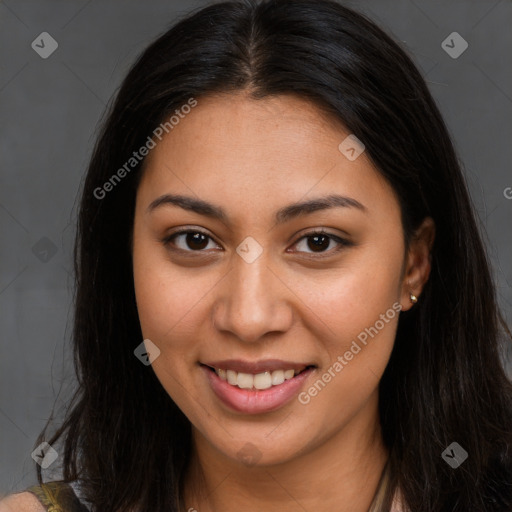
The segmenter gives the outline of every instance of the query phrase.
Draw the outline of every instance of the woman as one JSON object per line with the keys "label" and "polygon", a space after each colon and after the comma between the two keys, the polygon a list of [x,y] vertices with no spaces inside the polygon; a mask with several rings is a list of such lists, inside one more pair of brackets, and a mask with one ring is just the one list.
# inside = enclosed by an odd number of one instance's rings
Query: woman
{"label": "woman", "polygon": [[75,254],[77,285],[74,337],[79,387],[63,426],[46,441],[60,448],[65,481],[40,486],[5,500],[4,506],[29,511],[29,505],[64,502],[63,509],[114,512],[273,510],[372,511],[510,511],[512,507],[512,390],[499,359],[500,316],[487,260],[458,161],[443,120],[419,72],[398,45],[364,16],[329,0],[273,0],[217,3],[179,22],[144,51],[124,81],[97,143],[84,185]]}

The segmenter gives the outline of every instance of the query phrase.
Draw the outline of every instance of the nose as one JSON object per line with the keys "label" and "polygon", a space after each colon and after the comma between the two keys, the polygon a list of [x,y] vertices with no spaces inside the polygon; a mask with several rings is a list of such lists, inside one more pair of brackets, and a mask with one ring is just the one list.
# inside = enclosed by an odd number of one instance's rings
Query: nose
{"label": "nose", "polygon": [[274,269],[270,268],[264,252],[260,257],[250,264],[235,254],[232,270],[223,278],[221,286],[217,289],[219,294],[215,301],[213,309],[213,324],[219,331],[228,332],[234,335],[241,341],[248,343],[258,342],[266,333],[283,333],[290,329],[293,321],[293,309],[292,302],[293,294]]}

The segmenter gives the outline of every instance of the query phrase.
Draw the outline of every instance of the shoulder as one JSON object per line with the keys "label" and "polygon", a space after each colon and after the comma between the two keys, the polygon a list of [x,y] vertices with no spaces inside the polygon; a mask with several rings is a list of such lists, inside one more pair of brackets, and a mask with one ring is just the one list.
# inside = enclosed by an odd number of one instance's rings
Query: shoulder
{"label": "shoulder", "polygon": [[34,485],[21,492],[15,493],[6,497],[0,501],[0,512],[41,512],[63,510],[67,512],[88,512],[88,508],[82,503],[76,494],[71,482],[59,481],[50,481],[38,485]]}
{"label": "shoulder", "polygon": [[12,494],[0,500],[0,512],[46,512],[46,509],[34,494],[27,491]]}

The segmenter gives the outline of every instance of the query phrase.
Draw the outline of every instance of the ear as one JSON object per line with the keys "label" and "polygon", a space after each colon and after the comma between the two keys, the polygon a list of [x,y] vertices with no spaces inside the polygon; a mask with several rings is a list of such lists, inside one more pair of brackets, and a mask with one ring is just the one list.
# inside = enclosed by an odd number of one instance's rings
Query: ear
{"label": "ear", "polygon": [[412,237],[409,246],[406,257],[401,289],[401,299],[402,311],[408,311],[414,304],[411,300],[411,293],[419,300],[422,291],[429,277],[431,269],[431,252],[435,237],[435,223],[431,217],[426,217],[419,228],[415,232]]}

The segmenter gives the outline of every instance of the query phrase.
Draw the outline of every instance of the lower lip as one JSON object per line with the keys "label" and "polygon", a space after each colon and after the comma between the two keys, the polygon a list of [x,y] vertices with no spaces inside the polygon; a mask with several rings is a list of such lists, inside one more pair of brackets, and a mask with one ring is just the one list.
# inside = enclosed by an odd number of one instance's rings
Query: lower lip
{"label": "lower lip", "polygon": [[270,412],[279,409],[291,400],[299,392],[305,381],[309,376],[313,372],[314,368],[308,368],[296,376],[291,379],[285,380],[282,384],[263,390],[249,390],[236,387],[223,380],[213,371],[203,365],[201,366],[206,375],[212,389],[219,399],[226,405],[235,411],[247,414],[257,414]]}

